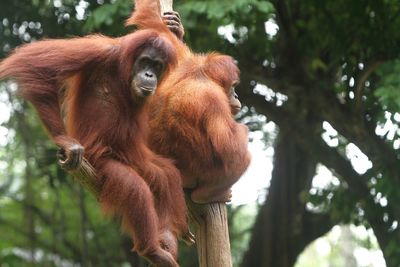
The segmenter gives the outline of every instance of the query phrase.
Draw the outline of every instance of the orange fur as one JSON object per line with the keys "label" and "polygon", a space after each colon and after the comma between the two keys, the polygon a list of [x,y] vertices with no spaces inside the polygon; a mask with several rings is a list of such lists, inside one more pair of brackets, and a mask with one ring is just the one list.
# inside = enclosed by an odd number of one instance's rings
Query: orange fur
{"label": "orange fur", "polygon": [[234,63],[233,59],[228,56],[213,53],[198,55],[192,53],[180,58],[178,65],[160,87],[151,103],[150,138],[153,149],[161,154],[175,159],[178,168],[183,176],[183,186],[191,191],[192,200],[201,203],[229,200],[231,187],[240,177],[247,168],[250,162],[250,155],[247,149],[248,133],[247,127],[236,122],[232,116],[228,96],[229,91],[233,82],[239,80],[239,71]]}
{"label": "orange fur", "polygon": [[[160,51],[168,63],[166,77],[171,67],[177,63],[177,55],[174,46],[175,38],[164,25],[144,18],[143,14],[150,11],[149,7],[142,7],[135,13],[137,18],[141,18],[151,29],[140,30],[122,37],[113,39],[99,35],[60,40],[46,40],[22,46],[0,63],[0,78],[14,78],[20,86],[20,94],[34,105],[50,136],[61,147],[68,143],[80,142],[85,149],[85,155],[96,169],[102,186],[100,201],[105,212],[122,216],[123,227],[134,239],[134,249],[157,266],[178,266],[175,260],[177,251],[176,237],[188,233],[188,227],[180,174],[171,160],[158,155],[148,148],[147,143],[148,130],[147,125],[147,104],[141,99],[135,99],[131,94],[130,86],[132,67],[135,59],[144,47],[152,46]],[[65,126],[61,114],[64,110],[66,115]],[[171,232],[175,239],[171,242]]]}
{"label": "orange fur", "polygon": [[[177,52],[178,64],[165,79],[158,89],[150,104],[150,141],[152,149],[159,153],[175,160],[178,168],[182,174],[182,185],[191,191],[192,200],[200,203],[222,201],[229,201],[231,187],[240,177],[248,167],[251,158],[247,148],[248,138],[248,130],[246,126],[235,121],[231,114],[231,109],[228,96],[232,83],[239,80],[239,71],[232,58],[218,53],[196,54],[187,46],[168,31],[169,37]],[[127,23],[128,25],[135,24],[141,29],[147,29],[157,27],[163,27],[166,32],[167,27],[163,25],[159,13],[158,1],[150,0],[136,0],[136,10],[146,10],[146,12],[134,13]]]}

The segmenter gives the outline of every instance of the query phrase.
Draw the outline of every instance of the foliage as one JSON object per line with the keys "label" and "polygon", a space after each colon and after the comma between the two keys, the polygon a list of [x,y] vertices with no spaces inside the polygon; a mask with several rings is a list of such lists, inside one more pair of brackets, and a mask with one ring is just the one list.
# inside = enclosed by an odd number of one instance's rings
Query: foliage
{"label": "foliage", "polygon": [[379,78],[378,87],[374,94],[374,96],[379,100],[380,104],[384,106],[386,110],[390,111],[391,113],[395,113],[400,110],[400,90],[397,89],[400,87],[400,78],[398,74],[400,71],[400,60],[395,60],[382,66],[377,72]]}
{"label": "foliage", "polygon": [[[362,224],[374,230],[388,266],[397,266],[400,261],[399,232],[400,211],[397,204],[400,200],[399,134],[400,112],[399,74],[400,68],[400,3],[395,0],[329,1],[307,0],[277,0],[185,1],[175,0],[175,8],[180,12],[186,32],[185,41],[197,52],[215,50],[235,56],[242,71],[242,82],[238,89],[240,97],[247,106],[239,118],[248,124],[252,130],[261,130],[266,122],[271,120],[315,160],[330,169],[340,181],[321,188],[312,188],[312,176],[301,191],[301,196],[292,194],[286,203],[296,203],[302,214],[283,206],[278,208],[288,210],[288,218],[296,221],[303,216],[328,216],[329,220],[323,230],[310,234],[309,229],[322,229],[320,224],[293,227],[293,236],[299,236],[295,242],[291,239],[288,246],[302,244],[303,248],[338,223]],[[116,225],[101,218],[95,200],[85,194],[82,202],[82,195],[70,179],[54,165],[54,146],[47,140],[31,108],[7,92],[4,85],[0,90],[0,99],[11,104],[13,112],[10,119],[0,127],[0,133],[9,128],[8,139],[0,149],[0,252],[0,261],[13,266],[23,266],[27,261],[31,247],[38,248],[45,256],[41,263],[50,267],[58,260],[65,260],[69,263],[84,262],[83,248],[87,246],[89,260],[105,266],[111,262],[116,265],[136,261],[125,253],[129,245],[117,232]],[[4,56],[17,45],[45,37],[63,37],[97,32],[118,37],[128,31],[122,25],[131,10],[131,0],[3,0],[0,5],[0,56]],[[247,215],[234,216],[232,236],[236,262],[248,243],[238,229],[247,229]],[[360,150],[359,157],[365,156],[372,165],[362,171],[357,171],[356,160],[347,152],[352,145]],[[323,136],[326,121],[338,132],[332,139],[338,141],[333,145],[327,143]],[[182,260],[189,266],[196,266],[192,250],[182,249]],[[276,27],[277,33],[266,32],[266,22]],[[268,238],[262,230],[252,233]],[[270,88],[263,91],[254,90],[256,86]],[[286,257],[282,247],[277,257]],[[259,217],[266,223],[276,219]],[[265,246],[258,254],[264,254]],[[259,266],[270,266],[260,262]],[[249,249],[258,252],[254,246]]]}
{"label": "foliage", "polygon": [[[398,243],[400,214],[396,204],[399,200],[400,169],[398,164],[400,143],[399,130],[399,77],[400,33],[399,2],[382,0],[348,1],[289,0],[281,1],[270,0],[272,6],[264,10],[257,9],[253,1],[247,1],[247,5],[242,5],[241,1],[232,1],[232,6],[221,11],[218,4],[209,5],[196,1],[195,8],[185,10],[185,5],[191,6],[189,1],[181,6],[187,13],[184,18],[191,21],[195,27],[191,31],[197,38],[188,37],[192,47],[199,50],[213,48],[235,56],[242,71],[242,84],[240,94],[245,103],[277,124],[279,128],[291,133],[291,138],[312,155],[320,163],[326,166],[340,179],[340,183],[320,189],[312,188],[312,177],[302,193],[306,195],[301,202],[295,194],[291,199],[305,208],[314,206],[309,212],[329,215],[332,226],[338,223],[364,224],[374,230],[388,266],[399,266],[400,252],[394,244]],[[265,93],[253,94],[254,85],[266,85],[276,93],[284,94],[287,99],[278,105]],[[322,125],[327,122],[338,132],[333,139],[337,140],[336,145],[328,145],[322,137],[324,132]],[[353,147],[359,149],[358,158],[366,158],[363,163],[365,167],[361,172],[357,167],[357,159],[348,153]],[[276,34],[269,34],[265,28],[265,21],[276,23],[278,30]],[[297,220],[300,214],[292,213],[292,220]],[[268,218],[263,223],[273,223],[275,218]],[[292,230],[293,234],[304,230],[300,227]],[[306,228],[322,228],[318,225],[310,225]],[[221,31],[227,25],[231,26],[228,31]],[[263,235],[261,227],[259,232],[252,232],[257,235]],[[271,266],[260,261],[258,266]],[[198,36],[208,36],[206,42]],[[261,245],[259,255],[263,249]]]}

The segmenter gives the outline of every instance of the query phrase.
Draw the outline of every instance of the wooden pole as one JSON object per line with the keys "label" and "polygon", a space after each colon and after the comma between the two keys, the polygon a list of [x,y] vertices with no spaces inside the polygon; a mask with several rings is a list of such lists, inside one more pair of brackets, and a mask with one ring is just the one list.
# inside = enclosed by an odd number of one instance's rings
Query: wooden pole
{"label": "wooden pole", "polygon": [[161,0],[159,1],[160,5],[160,9],[161,15],[165,13],[165,12],[172,11],[173,11],[173,0]]}
{"label": "wooden pole", "polygon": [[214,266],[223,267],[231,267],[232,265],[230,245],[228,229],[227,211],[226,204],[224,203],[197,204],[187,198],[187,207],[188,205],[190,219],[195,228],[195,237],[197,249],[199,264],[200,267],[210,267]]}

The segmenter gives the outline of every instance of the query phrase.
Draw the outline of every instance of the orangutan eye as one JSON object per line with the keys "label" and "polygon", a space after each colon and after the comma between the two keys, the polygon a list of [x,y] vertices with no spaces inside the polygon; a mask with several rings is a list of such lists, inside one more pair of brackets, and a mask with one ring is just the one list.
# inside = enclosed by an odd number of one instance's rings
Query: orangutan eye
{"label": "orangutan eye", "polygon": [[235,91],[236,86],[239,84],[239,81],[234,81],[231,86],[230,91],[230,95],[231,95],[235,98],[236,98],[237,100],[238,96]]}

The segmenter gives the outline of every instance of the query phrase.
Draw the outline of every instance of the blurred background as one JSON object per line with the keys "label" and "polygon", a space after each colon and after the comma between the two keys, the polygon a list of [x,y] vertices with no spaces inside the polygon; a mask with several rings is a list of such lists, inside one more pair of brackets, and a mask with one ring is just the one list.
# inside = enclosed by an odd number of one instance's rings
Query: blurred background
{"label": "blurred background", "polygon": [[[176,0],[173,7],[180,12],[186,32],[185,41],[197,52],[216,50],[236,57],[242,73],[238,92],[244,107],[237,119],[250,127],[250,149],[253,155],[253,163],[241,181],[235,186],[233,202],[229,204],[230,232],[234,265],[245,267],[385,267],[400,267],[400,150],[400,4],[398,0],[278,0],[182,1]],[[2,82],[0,89],[0,266],[148,266],[130,251],[131,241],[119,231],[119,222],[103,218],[95,199],[56,165],[56,148],[47,138],[33,109],[15,95],[16,85],[11,82]],[[4,57],[16,46],[44,38],[64,38],[98,32],[112,36],[121,36],[129,31],[122,26],[132,9],[131,0],[0,0],[0,58]],[[182,267],[198,267],[195,249],[181,246],[180,261]]]}

